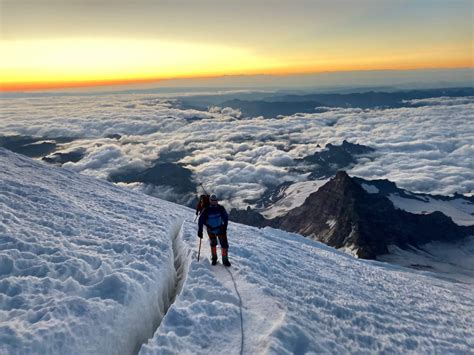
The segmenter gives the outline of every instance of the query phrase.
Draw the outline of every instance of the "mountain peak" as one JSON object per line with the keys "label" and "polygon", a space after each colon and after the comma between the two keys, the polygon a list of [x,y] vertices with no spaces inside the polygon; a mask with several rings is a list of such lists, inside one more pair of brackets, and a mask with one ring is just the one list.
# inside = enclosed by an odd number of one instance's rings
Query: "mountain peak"
{"label": "mountain peak", "polygon": [[351,204],[352,201],[358,198],[365,193],[361,186],[343,170],[341,170],[336,173],[337,174],[317,191],[308,197],[306,202],[310,203],[312,198],[319,200],[323,199],[327,201],[334,201],[334,203],[341,206],[347,204]]}
{"label": "mountain peak", "polygon": [[348,175],[346,171],[342,170],[341,170],[337,172],[334,179],[337,180],[342,181],[349,180],[351,179],[349,175]]}
{"label": "mountain peak", "polygon": [[344,187],[349,187],[357,189],[359,186],[352,177],[349,176],[345,170],[341,170],[336,172],[336,174],[332,180],[333,181],[337,183],[337,188]]}
{"label": "mountain peak", "polygon": [[[230,212],[232,220],[256,226],[270,226],[288,231],[295,232],[319,241],[333,247],[347,249],[361,258],[374,259],[379,255],[388,253],[388,245],[396,245],[402,247],[410,245],[415,247],[431,241],[443,241],[452,242],[463,238],[468,235],[474,235],[474,226],[462,226],[455,224],[451,218],[440,212],[417,214],[396,208],[391,200],[383,194],[375,193],[369,193],[360,183],[370,183],[365,180],[349,176],[346,171],[340,170],[329,181],[307,197],[303,204],[290,210],[284,215],[271,219],[266,219],[255,211],[244,211],[245,213]],[[393,184],[388,180],[382,182],[386,185]]]}

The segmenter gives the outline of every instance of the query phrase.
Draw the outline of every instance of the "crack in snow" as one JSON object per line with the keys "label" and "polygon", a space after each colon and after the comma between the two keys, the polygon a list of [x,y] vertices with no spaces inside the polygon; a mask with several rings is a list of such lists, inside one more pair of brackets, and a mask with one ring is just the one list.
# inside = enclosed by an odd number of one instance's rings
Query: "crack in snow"
{"label": "crack in snow", "polygon": [[179,230],[173,234],[172,239],[172,245],[174,261],[175,275],[175,285],[170,302],[170,307],[172,303],[173,304],[177,297],[181,292],[188,271],[189,265],[189,260],[186,259],[188,254],[187,249],[182,239],[184,219],[179,224]]}
{"label": "crack in snow", "polygon": [[160,302],[160,311],[157,316],[157,320],[152,332],[144,341],[138,344],[135,354],[139,354],[142,345],[147,343],[154,335],[160,326],[168,311],[175,301],[177,297],[181,292],[185,280],[188,273],[189,265],[188,250],[182,239],[184,220],[180,219],[174,223],[171,229],[170,237],[172,244],[172,249],[173,257],[169,259],[171,260],[170,271],[168,277],[168,288],[163,291]]}

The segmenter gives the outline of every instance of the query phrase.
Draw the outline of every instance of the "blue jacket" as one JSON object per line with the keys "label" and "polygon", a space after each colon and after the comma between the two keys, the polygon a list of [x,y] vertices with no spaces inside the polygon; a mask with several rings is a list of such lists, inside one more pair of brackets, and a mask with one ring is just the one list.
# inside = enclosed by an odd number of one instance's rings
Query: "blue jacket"
{"label": "blue jacket", "polygon": [[203,225],[206,225],[208,233],[216,234],[220,234],[224,233],[227,229],[228,221],[228,215],[224,207],[220,205],[211,205],[204,209],[199,218],[199,223],[198,221],[199,229],[199,233],[202,233]]}

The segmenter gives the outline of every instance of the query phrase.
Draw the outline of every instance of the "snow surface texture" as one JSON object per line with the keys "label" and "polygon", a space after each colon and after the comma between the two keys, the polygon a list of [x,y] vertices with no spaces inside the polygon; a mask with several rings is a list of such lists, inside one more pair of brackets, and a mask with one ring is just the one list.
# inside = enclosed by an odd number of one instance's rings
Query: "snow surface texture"
{"label": "snow surface texture", "polygon": [[68,171],[41,164],[0,148],[0,353],[114,354],[225,353],[232,354],[247,353],[298,354],[310,352],[469,353],[473,348],[474,289],[472,283],[453,282],[430,272],[414,270],[373,261],[359,260],[301,236],[267,228],[262,230],[231,223],[229,229],[231,268],[209,265],[209,245],[204,238],[200,263],[196,261],[197,242],[193,211],[180,206]]}
{"label": "snow surface texture", "polygon": [[69,354],[79,353],[102,354],[129,354],[137,351],[140,344],[152,335],[169,302],[169,294],[174,286],[172,237],[180,220],[172,205],[116,187],[108,183],[79,175],[64,169],[58,170],[17,157],[0,148],[0,313],[0,353],[46,353]]}
{"label": "snow surface texture", "polygon": [[[349,174],[371,179],[387,178],[409,191],[444,194],[470,193],[474,190],[473,147],[474,127],[473,123],[474,97],[458,98],[433,98],[428,106],[381,110],[367,110],[348,108],[334,108],[322,113],[300,114],[272,119],[255,118],[242,120],[238,111],[227,108],[213,108],[206,111],[179,108],[174,100],[153,94],[117,94],[90,96],[59,96],[0,99],[0,133],[55,137],[62,136],[84,138],[62,146],[63,151],[69,151],[82,147],[87,151],[85,157],[79,162],[65,164],[70,169],[103,178],[123,167],[144,167],[164,152],[186,152],[181,162],[195,174],[197,180],[208,186],[219,186],[215,192],[236,207],[248,207],[244,200],[260,196],[268,185],[278,185],[284,181],[306,181],[305,175],[293,172],[295,160],[314,153],[319,147],[329,143],[340,144],[345,138],[351,142],[367,145],[376,149],[374,159],[360,160]],[[122,134],[120,139],[105,139],[105,135]]]}
{"label": "snow surface texture", "polygon": [[[473,284],[455,283],[438,278],[435,274],[411,271],[404,268],[376,262],[362,261],[300,236],[268,228],[261,230],[232,224],[229,232],[231,247],[232,271],[242,298],[244,333],[243,353],[272,353],[277,354],[381,352],[395,353],[418,352],[470,352],[474,343],[472,322],[474,299]],[[207,259],[199,263],[193,260],[184,288],[153,338],[142,350],[143,354],[186,352],[239,354],[239,300],[229,275],[222,265],[212,267]],[[195,243],[191,227],[189,244]],[[209,257],[207,245],[203,251]]]}

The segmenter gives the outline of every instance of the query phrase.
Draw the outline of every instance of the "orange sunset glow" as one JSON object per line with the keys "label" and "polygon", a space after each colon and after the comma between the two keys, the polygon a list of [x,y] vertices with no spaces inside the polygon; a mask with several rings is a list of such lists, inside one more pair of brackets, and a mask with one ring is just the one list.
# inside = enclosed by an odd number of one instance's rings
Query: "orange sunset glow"
{"label": "orange sunset glow", "polygon": [[[143,5],[132,8],[127,4],[123,10],[133,11],[123,23],[114,22],[104,12],[121,10],[105,2],[81,7],[77,13],[72,11],[79,3],[70,0],[62,3],[39,2],[36,6],[49,12],[34,12],[26,1],[8,2],[3,6],[0,66],[0,91],[21,91],[148,82],[177,78],[192,78],[237,75],[271,74],[276,75],[363,70],[447,68],[469,68],[473,66],[472,50],[473,46],[472,29],[469,24],[469,16],[464,14],[461,1],[447,10],[434,6],[430,8],[413,2],[411,11],[420,13],[420,17],[402,15],[403,8],[389,3],[362,2],[359,6],[352,4],[342,4],[348,12],[339,13],[329,10],[326,2],[296,2],[293,7],[281,3],[270,10],[263,4],[248,5],[255,11],[247,14],[228,5],[213,3],[213,12],[207,13],[197,8],[199,21],[190,21],[179,6],[155,4],[152,16]],[[221,21],[217,15],[234,10],[238,25]],[[70,21],[58,20],[58,16],[67,15]],[[448,22],[452,23],[449,28],[441,26]],[[259,18],[259,14],[273,15]],[[313,16],[307,16],[307,11],[312,11]],[[168,17],[176,16],[175,23]]]}

